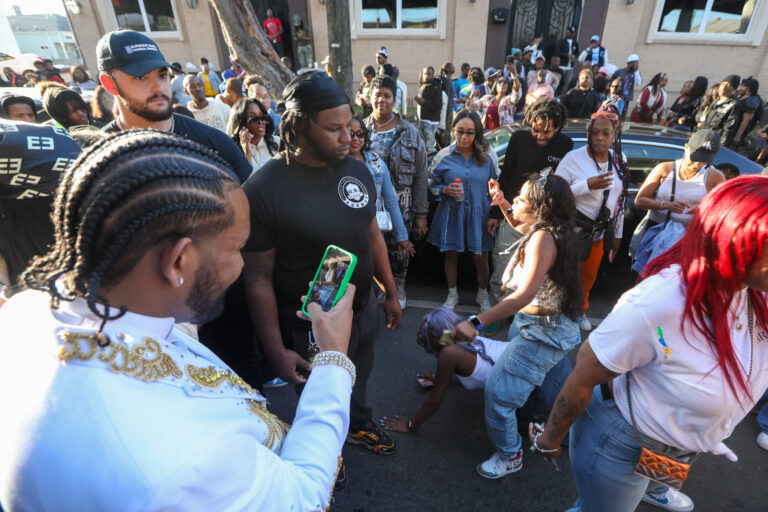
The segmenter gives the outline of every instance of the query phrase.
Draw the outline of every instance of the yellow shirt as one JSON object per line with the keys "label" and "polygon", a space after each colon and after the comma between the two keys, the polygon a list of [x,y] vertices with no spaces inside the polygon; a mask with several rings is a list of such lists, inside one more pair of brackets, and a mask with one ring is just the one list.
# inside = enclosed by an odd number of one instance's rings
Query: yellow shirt
{"label": "yellow shirt", "polygon": [[216,96],[219,92],[213,90],[212,84],[208,74],[202,74],[201,76],[205,89],[205,95],[208,97],[212,96]]}

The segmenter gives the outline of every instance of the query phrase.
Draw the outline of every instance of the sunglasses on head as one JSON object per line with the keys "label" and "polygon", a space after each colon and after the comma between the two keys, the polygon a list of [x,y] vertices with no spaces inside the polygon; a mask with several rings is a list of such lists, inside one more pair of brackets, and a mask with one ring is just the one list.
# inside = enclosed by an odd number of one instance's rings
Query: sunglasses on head
{"label": "sunglasses on head", "polygon": [[540,176],[536,181],[535,183],[539,188],[543,189],[546,184],[548,177],[551,173],[553,168],[549,167],[541,171]]}
{"label": "sunglasses on head", "polygon": [[257,124],[259,123],[266,124],[267,120],[266,116],[251,116],[253,117],[248,117],[246,120],[246,124],[251,125]]}

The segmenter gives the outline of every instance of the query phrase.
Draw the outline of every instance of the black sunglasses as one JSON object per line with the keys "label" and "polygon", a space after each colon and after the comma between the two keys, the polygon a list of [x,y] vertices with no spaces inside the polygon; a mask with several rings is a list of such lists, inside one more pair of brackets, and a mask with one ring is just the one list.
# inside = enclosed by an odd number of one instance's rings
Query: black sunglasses
{"label": "black sunglasses", "polygon": [[364,128],[359,130],[350,130],[350,137],[355,137],[363,139],[365,136],[365,132]]}
{"label": "black sunglasses", "polygon": [[246,118],[246,124],[250,125],[259,124],[257,123],[267,124],[267,120],[266,116],[255,116],[251,117]]}

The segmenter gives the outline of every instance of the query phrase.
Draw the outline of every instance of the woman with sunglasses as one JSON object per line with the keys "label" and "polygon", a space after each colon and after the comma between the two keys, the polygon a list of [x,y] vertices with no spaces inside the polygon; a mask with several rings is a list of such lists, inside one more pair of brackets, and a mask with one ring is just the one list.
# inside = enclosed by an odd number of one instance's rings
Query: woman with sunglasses
{"label": "woman with sunglasses", "polygon": [[623,93],[625,79],[622,77],[618,77],[612,81],[609,87],[609,93],[605,100],[603,101],[602,106],[613,105],[618,112],[620,117],[623,119],[628,105]]}
{"label": "woman with sunglasses", "polygon": [[609,251],[608,260],[613,262],[618,253],[622,241],[624,217],[624,205],[629,183],[629,171],[626,165],[626,157],[621,150],[621,126],[618,112],[612,104],[600,108],[597,113],[593,114],[587,127],[587,145],[573,150],[565,155],[557,168],[557,174],[565,179],[571,187],[576,201],[577,215],[575,221],[582,239],[581,266],[581,275],[584,299],[578,324],[582,330],[589,331],[592,327],[586,315],[589,304],[589,294],[596,280],[605,250]]}
{"label": "woman with sunglasses", "polygon": [[381,212],[389,213],[390,225],[386,226],[386,222],[379,221],[379,228],[384,232],[392,231],[396,243],[399,249],[410,257],[415,255],[414,243],[409,240],[408,231],[405,226],[398,202],[397,196],[387,166],[381,158],[370,150],[370,136],[369,131],[360,117],[353,115],[350,125],[350,139],[349,156],[363,162],[369,170],[373,176],[377,194],[376,205],[377,221]]}
{"label": "woman with sunglasses", "polygon": [[255,172],[278,152],[278,143],[274,135],[275,126],[264,105],[258,100],[250,98],[243,98],[235,103],[231,110],[227,128],[227,134],[243,151],[246,157],[253,166]]}
{"label": "woman with sunglasses", "polygon": [[417,334],[417,342],[429,355],[434,355],[437,360],[437,368],[435,373],[426,371],[419,374],[419,382],[425,382],[424,386],[433,385],[430,393],[416,415],[412,418],[402,415],[381,418],[380,424],[389,430],[405,433],[414,432],[438,410],[443,401],[454,374],[465,389],[472,390],[484,388],[486,380],[495,363],[508,346],[507,342],[477,336],[470,344],[455,344],[452,340],[444,338],[443,333],[465,320],[452,310],[445,308],[438,308],[427,313],[423,318]]}
{"label": "woman with sunglasses", "polygon": [[484,128],[489,131],[510,124],[514,122],[515,109],[515,105],[519,98],[519,87],[515,95],[510,86],[509,78],[501,77],[495,83],[492,89],[492,93],[483,97],[476,101],[482,114],[482,123]]}
{"label": "woman with sunglasses", "polygon": [[454,143],[438,152],[430,166],[430,186],[434,195],[438,196],[439,203],[426,241],[436,246],[445,254],[444,269],[449,291],[443,307],[454,309],[459,301],[457,286],[458,260],[460,253],[468,251],[472,254],[476,269],[478,288],[476,300],[482,312],[490,308],[490,300],[487,287],[489,278],[488,252],[494,248],[493,236],[486,228],[491,206],[487,185],[489,179],[495,179],[498,175],[498,166],[495,156],[483,136],[483,128],[478,113],[464,109],[457,114],[453,122],[452,130],[456,139]]}
{"label": "woman with sunglasses", "polygon": [[576,210],[574,198],[568,183],[547,169],[532,176],[524,183],[520,193],[510,205],[493,179],[489,183],[494,205],[500,206],[509,223],[531,226],[520,242],[504,274],[504,298],[490,310],[473,315],[453,328],[450,336],[457,342],[473,340],[486,325],[514,315],[514,321],[509,333],[510,340],[503,354],[498,358],[485,383],[485,415],[487,431],[495,449],[492,457],[477,466],[478,473],[485,478],[495,479],[520,470],[522,466],[522,440],[517,428],[516,410],[524,405],[536,387],[543,384],[547,375],[581,339],[577,321],[581,299],[577,256],[574,250],[573,220]]}

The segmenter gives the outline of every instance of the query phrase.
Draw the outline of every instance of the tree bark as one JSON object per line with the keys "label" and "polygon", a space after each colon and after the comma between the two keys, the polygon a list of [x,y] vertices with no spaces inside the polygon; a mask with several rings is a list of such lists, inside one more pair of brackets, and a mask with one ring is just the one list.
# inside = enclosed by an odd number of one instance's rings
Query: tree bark
{"label": "tree bark", "polygon": [[353,80],[354,72],[352,65],[350,33],[349,0],[326,0],[326,8],[329,44],[331,74],[334,79],[344,90],[350,99],[354,98]]}
{"label": "tree bark", "polygon": [[252,6],[249,0],[208,0],[217,14],[222,30],[223,35],[229,49],[230,60],[236,60],[238,64],[250,74],[259,74],[271,87],[272,95],[279,96],[286,85],[295,75],[289,68],[284,65],[265,34]]}

